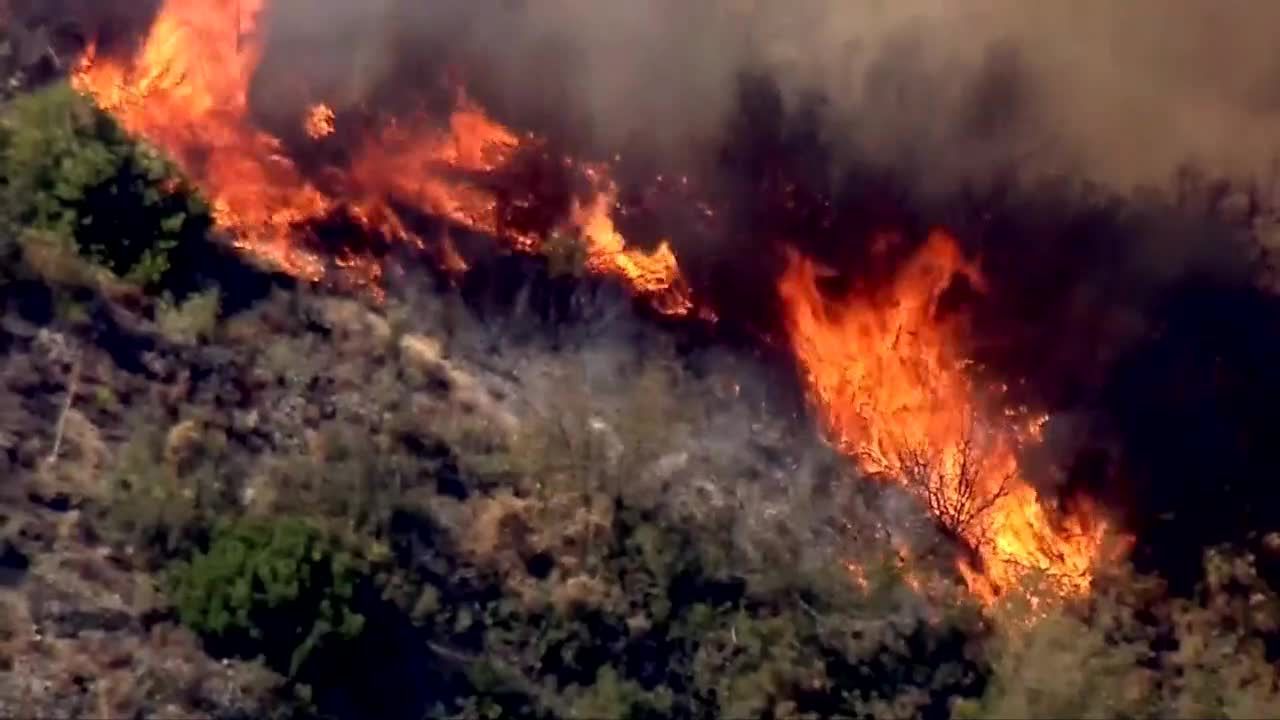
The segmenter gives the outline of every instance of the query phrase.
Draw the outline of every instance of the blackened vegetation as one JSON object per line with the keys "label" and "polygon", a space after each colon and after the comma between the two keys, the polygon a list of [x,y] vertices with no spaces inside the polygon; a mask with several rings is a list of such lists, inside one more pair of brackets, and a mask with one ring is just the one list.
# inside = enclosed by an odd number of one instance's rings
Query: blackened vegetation
{"label": "blackened vegetation", "polygon": [[[1184,561],[1206,546],[1229,542],[1259,548],[1261,536],[1280,525],[1280,497],[1272,479],[1280,465],[1280,434],[1271,418],[1280,396],[1280,381],[1273,370],[1280,359],[1280,304],[1275,296],[1248,288],[1201,285],[1182,287],[1161,302],[1162,325],[1122,358],[1102,394],[1106,424],[1117,432],[1123,451],[1116,470],[1122,482],[1100,489],[1104,498],[1117,491],[1141,542],[1136,559],[1142,565],[1159,568],[1182,587],[1190,587],[1196,576]],[[1278,571],[1273,552],[1262,552],[1270,578]]]}
{"label": "blackened vegetation", "polygon": [[1011,382],[1014,401],[1073,418],[1061,463],[1069,472],[1063,494],[1081,492],[1102,500],[1138,537],[1137,560],[1189,590],[1197,575],[1202,548],[1268,532],[1275,527],[1267,481],[1280,467],[1269,448],[1272,427],[1261,410],[1276,400],[1276,385],[1265,370],[1280,343],[1280,308],[1270,290],[1259,287],[1263,269],[1246,228],[1228,223],[1202,208],[1158,195],[1123,199],[1062,182],[1030,194],[1006,196],[968,230],[978,240],[991,290],[974,304],[978,330],[973,353],[994,377]]}
{"label": "blackened vegetation", "polygon": [[134,50],[160,6],[160,0],[140,0],[126,3],[85,0],[9,0],[0,10],[0,20],[6,24],[6,38],[16,46],[10,59],[25,67],[25,79],[36,83],[58,77],[67,72],[79,54],[94,40],[102,53],[125,55]]}

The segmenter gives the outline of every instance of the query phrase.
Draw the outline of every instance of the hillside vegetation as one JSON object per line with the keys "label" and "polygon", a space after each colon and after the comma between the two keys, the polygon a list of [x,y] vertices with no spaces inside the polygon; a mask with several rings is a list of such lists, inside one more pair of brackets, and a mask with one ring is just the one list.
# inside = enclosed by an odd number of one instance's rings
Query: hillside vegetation
{"label": "hillside vegetation", "polygon": [[1204,581],[1195,597],[1170,597],[1156,579],[1109,567],[1092,598],[1032,607],[1017,592],[991,610],[978,607],[954,573],[955,549],[910,495],[865,479],[764,392],[770,371],[714,351],[678,353],[663,333],[638,321],[597,282],[547,275],[546,260],[526,260],[529,292],[582,292],[567,314],[537,313],[524,303],[479,307],[429,275],[392,286],[381,304],[298,285],[238,259],[211,229],[206,209],[164,162],[63,86],[55,86],[8,101],[0,117],[0,348],[0,462],[6,473],[0,500],[0,714],[34,716],[709,718],[1259,717],[1280,715],[1280,688],[1273,660],[1280,606],[1247,557],[1222,547],[1206,554]]}

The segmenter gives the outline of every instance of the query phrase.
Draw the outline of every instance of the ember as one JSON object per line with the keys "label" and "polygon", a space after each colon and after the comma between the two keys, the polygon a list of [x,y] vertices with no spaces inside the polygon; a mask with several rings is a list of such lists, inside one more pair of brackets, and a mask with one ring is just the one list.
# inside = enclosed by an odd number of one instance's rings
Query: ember
{"label": "ember", "polygon": [[324,104],[317,104],[308,111],[304,126],[308,136],[314,139],[318,139],[332,135],[335,129],[335,115],[333,110]]}

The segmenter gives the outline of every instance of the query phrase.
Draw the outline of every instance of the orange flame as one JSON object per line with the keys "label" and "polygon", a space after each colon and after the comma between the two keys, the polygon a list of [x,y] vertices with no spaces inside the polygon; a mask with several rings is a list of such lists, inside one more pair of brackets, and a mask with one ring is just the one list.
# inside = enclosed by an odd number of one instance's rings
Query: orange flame
{"label": "orange flame", "polygon": [[958,274],[980,289],[984,282],[977,267],[965,259],[952,237],[936,231],[881,293],[833,301],[821,294],[817,264],[794,253],[779,285],[791,344],[805,374],[810,394],[837,446],[851,454],[866,472],[901,482],[918,496],[944,527],[961,537],[977,553],[978,565],[963,564],[961,570],[972,590],[987,601],[1017,585],[1027,570],[1041,570],[1069,592],[1087,592],[1107,525],[1087,510],[1062,517],[1044,506],[1036,490],[1021,477],[1015,452],[1022,443],[1038,440],[1042,418],[1015,411],[997,413],[987,410],[1000,388],[980,388],[971,380],[965,359],[956,353],[965,336],[962,317],[939,317],[939,297]]}
{"label": "orange flame", "polygon": [[[462,93],[444,126],[423,115],[386,122],[354,149],[347,165],[308,175],[286,154],[283,141],[252,123],[248,97],[249,82],[262,56],[259,21],[267,0],[165,0],[138,52],[131,58],[102,57],[91,47],[73,78],[74,85],[115,117],[124,129],[167,154],[208,199],[215,221],[242,248],[302,278],[321,280],[334,264],[342,277],[376,287],[382,268],[376,258],[356,250],[328,260],[306,249],[307,229],[338,210],[389,238],[435,250],[443,266],[459,273],[468,267],[448,237],[420,238],[395,208],[408,206],[504,241],[519,252],[539,252],[544,241],[505,224],[497,195],[478,179],[508,167],[520,152],[542,151],[542,140],[496,123]],[[818,267],[795,255],[779,286],[794,349],[807,374],[810,392],[836,442],[871,472],[896,478],[916,491],[935,514],[975,549],[979,563],[961,568],[974,591],[987,598],[1015,584],[1027,568],[1046,571],[1075,591],[1087,590],[1106,526],[1088,510],[1064,516],[1044,506],[1036,491],[1017,473],[1017,445],[1036,439],[1041,418],[989,412],[982,406],[989,389],[975,387],[955,350],[964,336],[960,320],[937,318],[938,295],[957,272],[979,287],[982,277],[947,236],[938,234],[917,254],[883,295],[831,303],[818,289]],[[662,312],[684,315],[696,308],[669,241],[647,252],[629,245],[614,223],[617,192],[604,167],[567,160],[595,190],[576,201],[555,234],[580,238],[589,271],[619,279]],[[315,104],[302,119],[302,130],[315,141],[334,134],[336,113],[329,105]],[[713,309],[699,305],[697,314],[714,322]]]}
{"label": "orange flame", "polygon": [[626,240],[615,229],[611,212],[616,196],[616,189],[610,188],[596,196],[591,204],[584,206],[575,203],[571,216],[578,227],[587,247],[587,269],[593,272],[624,278],[636,292],[648,298],[658,311],[671,315],[685,315],[692,309],[689,290],[680,275],[678,263],[668,241],[664,240],[650,252],[626,247]]}
{"label": "orange flame", "polygon": [[332,135],[335,130],[336,115],[328,105],[322,103],[311,106],[304,121],[304,128],[308,136],[314,139],[320,139]]}
{"label": "orange flame", "polygon": [[[329,168],[321,182],[305,175],[285,153],[282,140],[256,127],[249,117],[248,86],[262,55],[259,22],[267,0],[166,0],[136,56],[123,60],[101,56],[91,47],[72,81],[131,133],[167,153],[210,201],[215,221],[243,248],[269,260],[297,276],[315,280],[324,276],[325,262],[298,242],[311,224],[339,210],[389,237],[426,247],[426,241],[410,231],[390,200],[506,241],[518,251],[538,251],[542,241],[504,227],[495,194],[471,178],[505,168],[519,150],[539,146],[539,139],[517,134],[488,117],[462,94],[445,128],[422,116],[388,122],[358,149],[347,168]],[[592,270],[619,277],[665,312],[685,313],[693,306],[669,245],[647,254],[627,247],[611,220],[613,189],[597,168],[570,163],[593,181],[596,197],[578,207],[558,230],[584,239]],[[375,284],[381,269],[375,258],[351,254],[336,262],[346,279]],[[315,104],[303,118],[302,129],[314,140],[334,133],[335,111],[326,104]],[[445,268],[460,269],[467,266],[446,238],[437,252]]]}
{"label": "orange flame", "polygon": [[332,200],[302,177],[293,163],[282,156],[279,139],[255,129],[248,119],[248,80],[261,55],[253,36],[263,0],[204,0],[167,3],[154,20],[148,36],[131,63],[98,57],[92,46],[72,81],[78,89],[92,96],[98,105],[115,116],[124,129],[165,151],[206,194],[215,221],[235,238],[238,245],[274,261],[298,276],[315,279],[322,273],[319,259],[292,246],[297,225],[324,215],[332,209]]}

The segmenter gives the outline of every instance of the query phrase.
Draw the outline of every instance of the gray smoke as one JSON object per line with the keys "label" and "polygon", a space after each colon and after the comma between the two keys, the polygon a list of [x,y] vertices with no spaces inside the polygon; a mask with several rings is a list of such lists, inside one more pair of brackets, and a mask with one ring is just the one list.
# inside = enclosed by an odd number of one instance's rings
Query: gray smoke
{"label": "gray smoke", "polygon": [[477,80],[476,92],[510,119],[564,130],[597,147],[633,147],[668,157],[698,151],[720,132],[735,107],[737,79],[745,70],[768,75],[788,99],[820,94],[828,102],[823,127],[830,142],[888,162],[927,166],[940,176],[978,174],[1009,165],[1035,170],[1070,171],[1120,187],[1165,181],[1180,164],[1193,163],[1217,173],[1263,179],[1280,144],[1280,60],[1274,49],[1273,29],[1280,26],[1280,4],[1241,0],[1085,0],[1081,2],[898,0],[701,0],[431,0],[384,0],[355,4],[340,0],[276,0],[271,14],[276,55],[296,73],[327,73],[327,90],[353,101],[372,88],[421,80],[404,60],[463,65]]}

